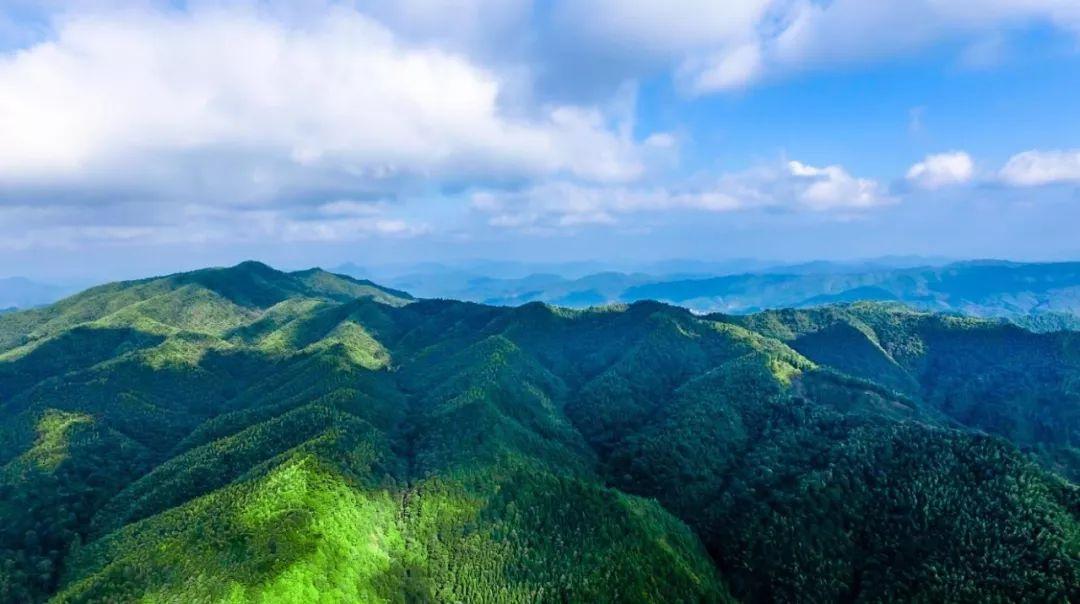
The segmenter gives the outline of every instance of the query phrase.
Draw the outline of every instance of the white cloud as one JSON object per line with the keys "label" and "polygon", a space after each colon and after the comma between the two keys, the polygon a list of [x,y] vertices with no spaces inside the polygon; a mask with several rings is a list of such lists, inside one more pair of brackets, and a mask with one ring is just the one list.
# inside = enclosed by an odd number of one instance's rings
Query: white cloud
{"label": "white cloud", "polygon": [[838,64],[868,62],[910,53],[937,43],[956,40],[972,42],[957,59],[966,64],[984,65],[997,60],[1004,45],[1003,32],[1033,24],[1048,24],[1080,35],[1080,3],[1075,0],[838,0],[748,0],[740,2],[717,2],[713,0],[678,0],[673,2],[596,0],[564,0],[560,3],[563,22],[585,41],[584,48],[599,47],[609,55],[642,55],[665,60],[674,68],[687,91],[698,94],[730,90],[788,71]]}
{"label": "white cloud", "polygon": [[437,183],[458,179],[482,180],[561,175],[596,181],[624,181],[638,177],[644,169],[641,146],[609,125],[597,109],[569,106],[540,109],[527,117],[506,112],[500,103],[501,82],[496,75],[460,56],[428,46],[409,47],[383,26],[352,10],[338,9],[291,24],[253,11],[208,9],[187,13],[115,12],[70,16],[58,21],[56,39],[0,56],[0,185],[138,188],[145,193],[167,193],[256,200],[318,188],[383,187],[403,178]]}
{"label": "white cloud", "polygon": [[674,192],[659,188],[636,188],[591,186],[565,182],[542,183],[521,191],[504,192],[482,191],[472,195],[472,207],[489,215],[489,224],[500,227],[563,227],[587,224],[611,224],[617,222],[617,215],[642,212],[680,210],[726,211],[742,208],[742,202],[719,191]]}
{"label": "white cloud", "polygon": [[774,0],[745,0],[737,2],[717,2],[709,0],[670,0],[663,2],[648,0],[564,0],[558,7],[562,23],[575,29],[577,33],[598,43],[621,46],[627,50],[662,55],[679,54],[689,49],[708,50],[752,39],[754,31]]}
{"label": "white cloud", "polygon": [[944,153],[928,155],[923,160],[911,166],[906,175],[907,180],[920,188],[929,189],[936,189],[947,186],[969,182],[974,174],[974,162],[966,152],[960,151],[952,151]]}
{"label": "white cloud", "polygon": [[591,224],[615,224],[622,215],[649,212],[694,211],[711,213],[768,208],[847,214],[894,202],[876,181],[854,177],[840,166],[814,167],[794,160],[780,165],[765,166],[745,171],[723,174],[707,183],[687,183],[674,187],[648,187],[583,185],[569,182],[547,182],[516,191],[479,191],[472,195],[472,207],[488,217],[489,224],[498,227],[545,230]]}
{"label": "white cloud", "polygon": [[681,78],[686,81],[684,85],[697,94],[715,91],[741,88],[751,83],[761,74],[763,60],[761,50],[757,43],[747,43],[735,48],[718,52],[702,60],[687,60],[680,70]]}
{"label": "white cloud", "polygon": [[354,218],[345,220],[321,221],[304,221],[285,219],[277,219],[268,225],[269,234],[277,239],[286,242],[336,242],[361,240],[373,235],[381,236],[410,237],[429,232],[429,227],[413,225],[406,221],[398,219],[370,218]]}
{"label": "white cloud", "polygon": [[1001,170],[999,175],[1004,182],[1016,186],[1036,186],[1060,183],[1080,183],[1080,149],[1058,150],[1048,151],[1030,150],[1012,156]]}
{"label": "white cloud", "polygon": [[87,246],[226,244],[245,243],[353,242],[376,238],[406,238],[424,235],[432,230],[428,224],[394,216],[385,205],[338,201],[323,205],[309,215],[299,215],[287,208],[247,208],[217,205],[125,204],[103,211],[99,208],[80,208],[0,206],[0,250],[20,250],[40,248],[78,249]]}
{"label": "white cloud", "polygon": [[383,202],[368,202],[345,199],[341,199],[321,204],[318,208],[318,212],[323,215],[330,216],[368,216],[381,213],[386,210],[387,204]]}
{"label": "white cloud", "polygon": [[718,2],[707,0],[670,0],[666,2],[647,0],[562,0],[555,3],[555,14],[560,33],[557,43],[570,45],[570,53],[581,61],[597,60],[590,70],[625,70],[623,77],[635,78],[644,72],[673,68],[681,88],[692,95],[744,87],[757,79],[764,66],[759,31],[778,0],[746,0],[738,2]]}
{"label": "white cloud", "polygon": [[790,3],[786,17],[788,24],[774,40],[773,55],[776,62],[791,65],[821,64],[870,60],[914,51],[934,43],[958,37],[984,36],[1032,23],[1048,23],[1080,34],[1080,6],[1073,0],[877,0],[873,2],[858,0],[837,0],[826,4],[800,0]]}
{"label": "white cloud", "polygon": [[882,205],[891,201],[877,182],[870,179],[854,177],[841,167],[836,165],[819,168],[792,161],[788,165],[793,188],[797,191],[797,199],[806,206],[815,210],[846,209],[859,209]]}

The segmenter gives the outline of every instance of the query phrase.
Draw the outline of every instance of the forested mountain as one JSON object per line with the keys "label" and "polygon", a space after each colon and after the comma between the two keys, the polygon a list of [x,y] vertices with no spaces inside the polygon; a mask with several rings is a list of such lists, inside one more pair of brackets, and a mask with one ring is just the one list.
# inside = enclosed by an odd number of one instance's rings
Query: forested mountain
{"label": "forested mountain", "polygon": [[44,308],[0,316],[0,602],[271,601],[519,602],[524,601],[1076,601],[1080,588],[1080,333],[1035,333],[999,322],[934,315],[883,304],[860,304],[742,316],[702,315],[654,301],[572,310],[536,303],[504,308],[449,300],[417,300],[402,292],[318,270],[285,273],[251,261],[237,266],[101,286]]}

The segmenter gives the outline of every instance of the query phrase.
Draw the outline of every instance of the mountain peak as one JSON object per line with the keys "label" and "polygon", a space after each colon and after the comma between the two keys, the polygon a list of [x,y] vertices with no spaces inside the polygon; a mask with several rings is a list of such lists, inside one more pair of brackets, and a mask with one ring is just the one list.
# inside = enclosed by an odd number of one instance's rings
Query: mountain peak
{"label": "mountain peak", "polygon": [[255,260],[245,260],[228,269],[229,270],[244,271],[267,274],[265,273],[285,274],[262,262]]}
{"label": "mountain peak", "polygon": [[125,327],[146,320],[163,329],[192,330],[205,333],[220,334],[287,300],[305,300],[338,303],[361,299],[370,299],[383,304],[400,306],[415,300],[410,294],[314,268],[292,273],[280,271],[262,262],[249,260],[230,267],[217,267],[138,280],[112,283],[91,288],[52,305],[23,312],[5,313],[0,323],[0,351],[52,336],[77,325],[105,320]]}

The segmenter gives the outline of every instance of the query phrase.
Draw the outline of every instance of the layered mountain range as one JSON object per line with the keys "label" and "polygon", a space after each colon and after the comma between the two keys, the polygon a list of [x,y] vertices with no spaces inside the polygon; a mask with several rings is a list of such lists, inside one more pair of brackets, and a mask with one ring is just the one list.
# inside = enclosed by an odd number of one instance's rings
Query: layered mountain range
{"label": "layered mountain range", "polygon": [[743,315],[703,314],[651,300],[574,310],[536,302],[514,307],[429,299],[318,269],[288,273],[250,261],[236,266],[99,286],[40,309],[0,314],[0,602],[169,602],[896,601],[1076,601],[1080,592],[1080,333],[1064,329],[1041,334],[1001,321],[935,314],[889,303],[862,302]]}
{"label": "layered mountain range", "polygon": [[[798,265],[758,266],[748,261],[746,266],[688,263],[653,266],[638,272],[603,271],[579,275],[544,272],[512,277],[484,265],[468,270],[434,267],[386,277],[387,282],[425,297],[440,297],[511,306],[537,301],[577,308],[610,303],[656,300],[687,307],[698,312],[750,313],[779,308],[808,308],[831,304],[860,301],[900,302],[918,309],[1012,320],[1035,329],[1080,328],[1080,263],[1022,263],[998,261],[976,261],[914,266],[885,262],[839,263],[817,262]],[[357,277],[372,272],[350,264],[341,269]]]}

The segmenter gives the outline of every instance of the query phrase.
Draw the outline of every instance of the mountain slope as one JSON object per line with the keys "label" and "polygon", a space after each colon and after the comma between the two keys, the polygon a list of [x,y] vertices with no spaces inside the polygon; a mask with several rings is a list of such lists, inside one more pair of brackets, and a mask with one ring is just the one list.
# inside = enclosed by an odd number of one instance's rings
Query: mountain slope
{"label": "mountain slope", "polygon": [[1026,450],[1034,451],[1050,466],[1074,480],[1080,479],[1080,387],[1080,334],[1068,331],[1036,334],[1011,325],[977,319],[943,316],[913,311],[897,306],[857,304],[812,310],[770,312],[747,317],[726,319],[784,340],[807,357],[849,374],[875,380],[918,398],[960,424],[1005,437]]}
{"label": "mountain slope", "polygon": [[[410,298],[398,292],[316,271],[285,273],[247,262],[241,266],[103,286],[45,308],[0,318],[8,344],[0,363],[0,601],[475,601],[978,600],[992,598],[1049,601],[1080,598],[1080,492],[1062,474],[1075,476],[1076,342],[1069,334],[1036,334],[990,322],[967,321],[867,305],[823,311],[704,317],[653,301],[578,311],[533,304],[512,308]],[[962,402],[997,393],[992,414]]]}
{"label": "mountain slope", "polygon": [[139,324],[149,330],[171,328],[217,334],[226,329],[246,324],[277,303],[300,298],[339,302],[357,298],[372,298],[391,305],[407,303],[412,298],[403,292],[381,288],[368,282],[315,269],[285,274],[258,262],[246,262],[227,269],[207,269],[155,278],[98,286],[44,308],[0,316],[0,350],[40,340],[80,324],[93,323]]}

